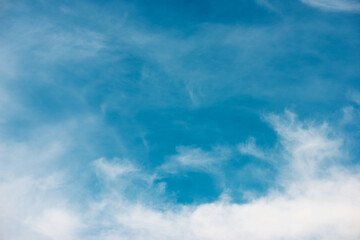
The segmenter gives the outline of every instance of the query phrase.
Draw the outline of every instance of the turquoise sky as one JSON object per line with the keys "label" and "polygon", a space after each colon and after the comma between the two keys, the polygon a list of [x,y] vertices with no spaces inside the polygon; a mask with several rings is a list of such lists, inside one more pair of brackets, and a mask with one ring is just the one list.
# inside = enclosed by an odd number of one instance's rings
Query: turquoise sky
{"label": "turquoise sky", "polygon": [[0,0],[0,240],[173,240],[239,240],[360,239],[360,2],[356,0],[220,0],[90,1]]}

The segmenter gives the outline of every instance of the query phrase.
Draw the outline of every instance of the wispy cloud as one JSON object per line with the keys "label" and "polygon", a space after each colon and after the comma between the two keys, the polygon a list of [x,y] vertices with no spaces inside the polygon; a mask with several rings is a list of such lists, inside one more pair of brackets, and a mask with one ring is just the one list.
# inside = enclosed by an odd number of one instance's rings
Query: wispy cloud
{"label": "wispy cloud", "polygon": [[268,153],[265,153],[263,149],[256,145],[256,140],[254,137],[250,137],[245,143],[242,143],[238,145],[238,150],[239,150],[241,154],[250,155],[260,159],[266,159],[270,157]]}
{"label": "wispy cloud", "polygon": [[300,0],[304,3],[316,8],[329,11],[337,11],[352,12],[356,12],[356,13],[360,12],[360,3],[356,0]]}
{"label": "wispy cloud", "polygon": [[285,113],[285,117],[281,117],[277,115],[267,115],[267,119],[279,136],[281,144],[284,149],[282,153],[285,159],[287,159],[293,174],[297,175],[296,178],[308,176],[312,177],[325,169],[322,168],[329,168],[343,157],[340,148],[342,141],[341,137],[330,137],[334,135],[326,122],[325,123],[319,124],[298,122],[294,113],[287,111]]}
{"label": "wispy cloud", "polygon": [[175,173],[182,170],[191,170],[208,171],[212,172],[218,167],[222,165],[227,160],[231,158],[232,151],[228,147],[220,146],[215,147],[210,151],[205,151],[200,148],[187,147],[183,146],[176,147],[177,154],[171,157],[159,168],[163,171],[171,173]]}
{"label": "wispy cloud", "polygon": [[348,100],[349,100],[359,105],[360,105],[360,92],[355,90],[356,89],[352,89],[347,92],[347,96]]}
{"label": "wispy cloud", "polygon": [[111,162],[107,161],[105,158],[96,159],[93,163],[95,167],[97,172],[99,175],[109,179],[112,180],[119,176],[131,173],[138,171],[138,170],[130,161],[126,160],[121,161],[120,159],[115,159]]}

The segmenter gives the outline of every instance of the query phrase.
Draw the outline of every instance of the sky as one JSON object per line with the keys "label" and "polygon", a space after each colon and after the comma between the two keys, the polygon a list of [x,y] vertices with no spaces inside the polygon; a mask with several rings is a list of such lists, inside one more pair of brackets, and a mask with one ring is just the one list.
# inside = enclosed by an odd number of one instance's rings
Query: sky
{"label": "sky", "polygon": [[59,0],[0,0],[0,240],[239,240],[360,240],[360,2],[356,0],[193,0],[132,0],[81,0],[77,1]]}

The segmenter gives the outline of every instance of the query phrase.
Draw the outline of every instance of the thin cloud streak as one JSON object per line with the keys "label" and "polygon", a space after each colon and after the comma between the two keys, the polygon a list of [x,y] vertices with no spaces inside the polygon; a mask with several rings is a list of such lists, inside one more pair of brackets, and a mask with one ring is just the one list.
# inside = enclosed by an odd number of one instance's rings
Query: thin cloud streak
{"label": "thin cloud streak", "polygon": [[328,11],[334,11],[351,12],[360,13],[360,3],[356,0],[301,0],[302,2],[311,6],[317,8]]}

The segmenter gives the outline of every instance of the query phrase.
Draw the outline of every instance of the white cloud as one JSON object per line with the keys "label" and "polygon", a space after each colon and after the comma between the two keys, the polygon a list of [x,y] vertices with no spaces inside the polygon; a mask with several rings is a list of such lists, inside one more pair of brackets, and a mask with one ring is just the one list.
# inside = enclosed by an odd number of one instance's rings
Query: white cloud
{"label": "white cloud", "polygon": [[254,137],[250,137],[245,143],[242,143],[238,145],[238,150],[239,150],[241,154],[254,156],[255,157],[261,159],[266,159],[270,157],[265,155],[267,154],[260,148],[260,147],[256,145],[256,141]]}
{"label": "white cloud", "polygon": [[304,3],[316,8],[319,8],[324,10],[333,11],[355,12],[360,12],[360,5],[359,1],[355,0],[300,0]]}
{"label": "white cloud", "polygon": [[117,220],[119,224],[120,224],[131,232],[131,238],[136,239],[179,239],[180,235],[184,239],[192,239],[193,235],[189,228],[189,221],[185,208],[180,214],[175,212],[169,211],[163,212],[154,210],[144,206],[139,205],[135,205],[130,207],[127,211],[117,215]]}
{"label": "white cloud", "polygon": [[272,11],[279,13],[278,9],[273,6],[269,1],[270,0],[255,0],[257,4],[266,8]]}
{"label": "white cloud", "polygon": [[186,170],[215,171],[214,167],[219,166],[231,157],[231,151],[228,147],[220,146],[215,147],[210,151],[205,151],[200,148],[187,147],[183,146],[176,147],[177,154],[170,157],[168,161],[163,164],[160,168],[161,170],[172,173],[176,173],[177,171]]}
{"label": "white cloud", "polygon": [[139,193],[135,192],[145,188],[149,191],[154,190],[154,192],[161,191],[161,188],[164,188],[161,183],[155,184],[153,180],[157,179],[157,173],[150,173],[145,172],[143,168],[132,161],[127,159],[123,159],[115,158],[111,160],[107,160],[106,158],[102,157],[92,162],[92,166],[94,167],[97,177],[104,183],[106,184],[106,191],[110,191],[116,195],[137,194],[141,195],[146,193]]}
{"label": "white cloud", "polygon": [[72,132],[72,137],[76,136],[73,131],[77,126],[78,122],[74,120],[57,125],[49,125],[32,129],[22,135],[21,139],[3,134],[0,139],[0,239],[19,240],[26,239],[30,240],[69,239],[75,239],[72,235],[76,233],[75,229],[79,227],[80,218],[75,213],[74,203],[69,201],[71,196],[79,185],[79,182],[70,182],[71,176],[65,169],[72,163],[67,159],[72,156],[68,154],[72,149],[73,143],[69,133]]}
{"label": "white cloud", "polygon": [[349,100],[359,105],[360,105],[360,92],[355,90],[350,90],[347,92],[347,96],[348,100]]}
{"label": "white cloud", "polygon": [[121,160],[116,158],[111,162],[107,161],[105,158],[96,159],[93,163],[96,169],[97,173],[102,175],[111,180],[114,179],[119,176],[130,173],[138,171],[138,170],[130,161],[126,160],[121,161]]}
{"label": "white cloud", "polygon": [[[283,165],[277,186],[282,186],[281,191],[275,187],[265,196],[251,200],[245,204],[233,203],[226,199],[211,203],[184,207],[180,205],[170,206],[163,210],[157,210],[144,203],[137,204],[129,203],[124,205],[120,208],[112,207],[118,223],[109,230],[101,233],[104,239],[183,239],[210,240],[230,239],[273,240],[288,239],[292,240],[309,239],[328,239],[332,240],[345,239],[354,240],[360,238],[360,176],[356,169],[352,171],[341,166],[341,159],[343,155],[341,148],[342,140],[334,135],[329,127],[325,124],[319,124],[312,122],[299,122],[294,114],[287,112],[284,116],[270,115],[267,118],[279,136],[281,147],[276,149],[288,164]],[[200,156],[204,160],[204,152],[192,149],[185,152],[184,156]],[[194,161],[189,157],[177,161],[187,163]],[[206,158],[208,163],[213,162],[212,158]]]}
{"label": "white cloud", "polygon": [[[37,168],[47,168],[46,163],[63,157],[67,141],[61,134],[62,129],[33,141],[16,142],[5,138],[0,141],[0,239],[18,240],[61,239],[212,239],[360,239],[359,213],[360,193],[359,176],[348,170],[342,168],[339,162],[344,155],[341,149],[342,139],[332,135],[327,124],[301,123],[291,114],[287,116],[272,116],[268,118],[280,137],[279,161],[288,161],[277,181],[285,190],[272,192],[261,198],[254,199],[245,204],[239,204],[222,201],[188,207],[159,203],[163,208],[151,207],[151,202],[158,201],[157,196],[125,203],[117,184],[111,189],[112,193],[99,196],[104,204],[91,215],[86,202],[82,207],[83,214],[77,215],[68,205],[74,205],[75,197],[61,189],[63,179],[50,174],[45,177],[34,176]],[[200,105],[210,96],[222,99],[235,95],[244,89],[254,89],[254,87],[240,87],[249,81],[234,81],[238,87],[221,77],[219,81],[200,71],[185,71],[188,54],[199,47],[211,48],[220,43],[237,46],[237,62],[248,64],[249,58],[264,59],[256,65],[265,65],[274,56],[283,53],[282,44],[291,33],[292,26],[283,25],[279,32],[277,26],[268,28],[248,29],[244,27],[212,26],[207,27],[189,39],[185,40],[167,33],[154,34],[130,23],[124,28],[114,25],[118,20],[110,17],[110,25],[98,25],[120,36],[114,47],[105,45],[115,36],[105,37],[106,32],[96,32],[83,28],[75,28],[73,32],[51,24],[40,25],[35,21],[24,24],[24,19],[19,19],[3,39],[6,50],[0,50],[4,57],[0,57],[0,75],[5,78],[14,78],[33,70],[21,64],[25,56],[35,57],[39,62],[78,60],[95,57],[103,49],[115,49],[118,53],[126,48],[146,59],[158,63],[161,69],[170,74],[171,83],[155,82],[156,77],[146,77],[139,96],[151,96],[145,99],[146,104],[166,104],[183,103],[183,100],[173,100],[172,91],[163,91],[160,85],[172,84],[175,78],[188,79],[185,84],[193,104]],[[176,155],[172,156],[160,169],[173,173],[182,169],[193,169],[207,172],[220,170],[219,166],[229,158],[231,151],[225,147],[205,151],[199,148],[178,147]],[[140,190],[145,191],[158,186],[152,184],[153,175],[145,174],[129,163],[110,161],[102,158],[94,162],[99,175],[114,180],[121,176],[130,176],[128,182],[149,179],[149,183]],[[359,3],[348,0],[302,0],[306,4],[326,10],[359,12]],[[0,88],[0,115],[9,117],[9,109],[14,109],[15,96]],[[250,140],[239,148],[242,153],[264,158],[268,155]],[[274,89],[260,88],[252,90],[251,94],[274,97]],[[85,236],[80,235],[82,228],[92,233]],[[354,93],[350,98],[359,104],[358,96]],[[115,93],[115,101],[109,97],[109,102],[119,103]],[[268,1],[257,1],[269,7]],[[225,92],[222,86],[231,86]],[[175,84],[174,92],[180,92]],[[21,116],[28,116],[21,111]],[[246,79],[246,75],[239,77]]]}
{"label": "white cloud", "polygon": [[77,233],[82,227],[82,224],[78,218],[71,212],[64,209],[46,209],[40,216],[30,220],[28,220],[29,224],[33,227],[34,231],[38,232],[54,240],[74,240]]}
{"label": "white cloud", "polygon": [[28,239],[32,240],[41,239],[64,239],[74,239],[69,236],[73,233],[71,229],[80,226],[75,224],[77,220],[72,220],[72,214],[67,205],[66,200],[61,190],[65,183],[64,176],[57,174],[53,174],[46,177],[32,177],[28,176],[24,177],[16,177],[5,179],[1,179],[0,188],[0,236],[6,239]]}
{"label": "white cloud", "polygon": [[359,188],[359,178],[353,179],[345,177],[345,179],[328,180],[320,181],[311,181],[300,186],[291,186],[296,188],[295,192],[275,193],[243,205],[239,204],[227,204],[215,203],[199,206],[192,216],[194,232],[200,239],[318,239],[357,239],[360,235],[359,225],[360,216],[359,212],[360,208],[359,199],[360,195]]}
{"label": "white cloud", "polygon": [[[7,54],[14,60],[6,65],[12,66],[8,71],[12,70],[14,71],[19,69],[13,67],[16,64],[20,60],[26,56],[30,55],[35,61],[39,60],[43,63],[46,63],[59,61],[76,60],[96,57],[97,53],[105,47],[103,43],[104,41],[103,36],[99,33],[91,31],[85,28],[76,27],[70,30],[68,29],[58,29],[57,26],[50,21],[45,23],[43,22],[39,23],[37,19],[32,19],[27,22],[21,21],[15,21],[12,27],[12,31],[7,32],[2,40],[6,43]],[[7,75],[11,76],[10,72]]]}
{"label": "white cloud", "polygon": [[291,239],[295,240],[306,239],[358,239],[360,235],[360,202],[360,185],[359,176],[350,176],[342,174],[326,179],[313,180],[300,184],[289,184],[286,192],[274,192],[262,198],[256,199],[246,204],[236,204],[222,201],[190,207],[186,207],[179,210],[170,210],[162,211],[153,209],[144,205],[128,205],[125,210],[115,213],[118,225],[113,226],[112,230],[101,233],[109,239],[189,239],[204,240],[241,239],[262,240]]}
{"label": "white cloud", "polygon": [[[178,204],[165,203],[158,197],[130,199],[122,191],[116,192],[116,187],[110,189],[108,193],[100,195],[97,201],[90,200],[90,205],[83,203],[81,215],[76,212],[70,195],[66,192],[57,190],[64,184],[62,177],[34,178],[29,177],[8,179],[0,185],[0,199],[0,231],[5,239],[17,240],[24,239],[91,239],[118,240],[122,239],[173,240],[187,239],[192,240],[220,240],[224,239],[277,240],[283,239],[296,240],[304,239],[351,240],[360,239],[360,178],[358,165],[348,169],[341,164],[345,155],[342,151],[342,140],[327,124],[305,121],[301,123],[293,113],[287,112],[283,115],[268,115],[266,118],[279,136],[279,144],[274,150],[282,163],[277,181],[269,193],[261,197],[251,199],[246,203],[234,203],[227,197],[211,203],[185,206]],[[229,157],[229,148],[214,148],[209,152],[196,148],[183,148],[178,148],[178,154],[168,159],[173,166],[204,170],[217,166]],[[147,175],[131,164],[118,160],[108,161],[102,157],[93,163],[98,172],[112,179],[122,176]],[[256,145],[251,138],[242,148],[244,153],[259,154]],[[151,191],[154,185],[149,184],[140,191]],[[130,177],[128,181],[137,180],[137,177]],[[260,151],[263,157],[268,152]]]}
{"label": "white cloud", "polygon": [[334,134],[326,123],[318,124],[310,123],[302,123],[297,121],[296,115],[288,111],[286,111],[284,116],[272,115],[267,116],[266,118],[270,123],[279,136],[281,145],[283,147],[282,154],[284,159],[288,161],[289,169],[295,178],[311,177],[332,166],[342,157],[341,149],[342,139],[339,137],[332,136]]}

